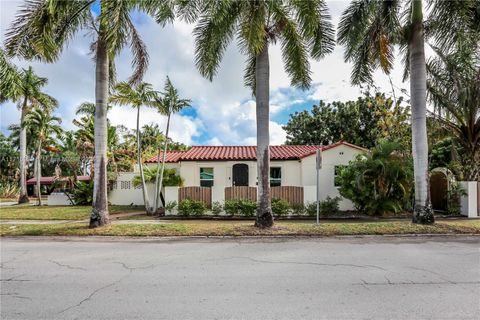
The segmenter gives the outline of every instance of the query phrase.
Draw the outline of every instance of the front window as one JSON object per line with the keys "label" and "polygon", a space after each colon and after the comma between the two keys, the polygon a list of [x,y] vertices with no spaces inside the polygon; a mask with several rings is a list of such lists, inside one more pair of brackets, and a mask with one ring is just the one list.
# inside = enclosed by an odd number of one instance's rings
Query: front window
{"label": "front window", "polygon": [[281,168],[279,167],[271,167],[270,170],[270,186],[273,187],[277,186],[281,186]]}
{"label": "front window", "polygon": [[214,175],[213,168],[200,168],[200,186],[205,187],[212,187],[214,183]]}

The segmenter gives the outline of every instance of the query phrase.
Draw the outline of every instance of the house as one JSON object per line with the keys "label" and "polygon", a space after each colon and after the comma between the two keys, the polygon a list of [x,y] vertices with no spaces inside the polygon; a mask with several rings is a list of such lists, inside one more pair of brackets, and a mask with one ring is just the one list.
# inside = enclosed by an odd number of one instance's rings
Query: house
{"label": "house", "polygon": [[[54,176],[42,176],[40,179],[41,193],[44,195],[48,195],[52,193],[56,189],[62,190],[71,189],[71,185],[72,179],[71,177],[61,177],[61,178]],[[36,177],[29,179],[26,181],[27,187],[27,192],[28,196],[33,196],[36,183]],[[90,176],[77,176],[77,181],[87,182],[91,180]]]}
{"label": "house", "polygon": [[[166,204],[170,201],[178,201],[190,194],[197,195],[205,190],[208,204],[215,201],[222,202],[231,198],[245,197],[255,200],[257,180],[256,151],[256,146],[194,146],[186,151],[169,151],[166,156],[166,167],[175,169],[184,180],[184,188],[166,187],[163,191]],[[285,195],[291,197],[290,201],[308,203],[316,200],[316,150],[322,149],[322,167],[320,171],[320,199],[324,199],[328,196],[333,197],[340,195],[335,184],[335,176],[339,166],[346,165],[365,149],[343,141],[324,146],[289,145],[270,146],[270,181],[273,197]],[[139,172],[120,173],[112,187],[109,196],[110,203],[121,205],[143,205],[141,186],[133,187],[132,178]],[[353,209],[352,203],[343,198],[340,204],[340,210],[349,210]],[[146,160],[146,165],[156,166],[157,157]],[[153,198],[153,184],[149,184],[147,188],[151,199]]]}

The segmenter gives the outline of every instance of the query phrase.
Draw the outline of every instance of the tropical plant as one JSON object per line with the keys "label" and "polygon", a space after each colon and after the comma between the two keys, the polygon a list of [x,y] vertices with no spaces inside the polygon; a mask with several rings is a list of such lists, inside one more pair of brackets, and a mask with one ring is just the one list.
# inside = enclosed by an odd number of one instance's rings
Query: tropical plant
{"label": "tropical plant", "polygon": [[128,82],[121,82],[116,85],[114,94],[110,96],[110,101],[115,104],[122,105],[128,105],[136,109],[137,109],[136,128],[137,138],[137,161],[142,182],[142,191],[144,203],[147,214],[151,214],[155,213],[154,209],[150,204],[143,171],[142,148],[140,132],[140,113],[142,105],[151,106],[155,100],[157,93],[149,83],[142,82],[133,87]]}
{"label": "tropical plant", "polygon": [[19,158],[20,180],[20,193],[18,203],[25,203],[29,201],[27,194],[26,182],[27,162],[27,131],[24,124],[25,118],[31,107],[42,107],[47,111],[57,106],[57,101],[52,97],[42,91],[42,89],[48,82],[47,78],[40,77],[34,73],[31,66],[26,69],[18,70],[6,57],[3,51],[0,52],[0,73],[2,77],[0,101],[10,100],[17,103],[18,108],[22,111],[19,126]]}
{"label": "tropical plant", "polygon": [[[434,218],[429,199],[428,162],[428,151],[426,121],[426,84],[425,35],[429,36],[435,42],[447,50],[454,48],[460,44],[457,40],[459,35],[474,34],[478,35],[480,19],[478,13],[479,4],[476,0],[454,1],[431,1],[429,16],[424,23],[422,0],[395,1],[385,0],[379,1],[357,0],[352,2],[344,12],[339,25],[338,40],[345,48],[345,60],[353,63],[352,80],[353,84],[371,83],[373,71],[379,67],[384,73],[389,74],[393,66],[394,53],[394,45],[399,45],[404,55],[404,79],[410,74],[410,94],[412,110],[412,143],[415,177],[415,203],[412,221],[416,223],[434,223]],[[425,32],[425,24],[428,26],[428,33]],[[402,16],[407,18],[402,23]]]}
{"label": "tropical plant", "polygon": [[453,136],[462,149],[462,157],[458,157],[462,165],[462,180],[475,181],[480,180],[480,55],[480,45],[464,46],[458,51],[451,53],[447,53],[436,47],[437,58],[430,60],[427,65],[428,77],[427,85],[429,96],[435,107],[433,118]]}
{"label": "tropical plant", "polygon": [[52,136],[54,133],[58,137],[62,135],[63,131],[60,125],[61,121],[60,117],[52,116],[50,113],[38,108],[34,108],[26,115],[24,125],[33,129],[34,133],[33,137],[36,142],[36,157],[35,155],[36,163],[35,169],[36,183],[36,191],[38,198],[38,205],[41,205],[41,172],[41,161],[42,149],[50,142],[52,142]]}
{"label": "tropical plant", "polygon": [[167,116],[167,123],[163,148],[163,153],[161,163],[161,170],[160,167],[160,148],[158,148],[157,163],[157,174],[155,182],[153,213],[156,213],[158,209],[160,200],[160,194],[163,187],[163,173],[165,169],[166,156],[168,145],[170,122],[172,114],[179,112],[184,108],[190,106],[191,101],[188,99],[179,99],[178,92],[171,82],[168,76],[167,77],[164,89],[163,97],[157,96],[155,106],[160,113]]}
{"label": "tropical plant", "polygon": [[172,201],[168,202],[165,206],[165,211],[170,214],[174,211],[173,210],[177,207],[177,202],[175,201]]}
{"label": "tropical plant", "polygon": [[28,1],[17,15],[15,20],[6,35],[6,51],[10,56],[17,55],[29,59],[37,59],[50,63],[58,60],[63,49],[79,30],[86,28],[91,28],[96,36],[91,47],[95,57],[96,66],[95,81],[96,108],[95,113],[95,157],[94,192],[90,228],[109,224],[107,190],[107,109],[110,81],[114,73],[114,59],[126,45],[132,49],[133,59],[132,64],[134,71],[129,81],[132,85],[140,82],[147,68],[148,62],[148,56],[145,45],[141,39],[131,19],[131,13],[135,11],[142,11],[153,15],[159,23],[165,23],[173,18],[173,9],[170,1],[116,0],[85,0],[71,1],[51,0],[49,1]]}
{"label": "tropical plant", "polygon": [[0,198],[9,199],[13,199],[18,197],[20,192],[20,190],[17,184],[11,182],[5,181],[0,181]]}
{"label": "tropical plant", "polygon": [[[166,168],[163,173],[163,186],[184,186],[184,179],[178,175],[176,170],[172,168]],[[157,173],[158,168],[151,166],[144,166],[143,168],[145,183],[154,183],[156,180]],[[132,182],[135,187],[142,185],[142,179],[140,175],[138,175],[133,178]]]}
{"label": "tropical plant", "polygon": [[0,133],[0,182],[7,183],[17,183],[18,169],[18,153],[16,149],[13,144],[12,138],[11,136],[7,137],[2,133]]}
{"label": "tropical plant", "polygon": [[224,204],[224,210],[226,214],[231,216],[238,215],[247,217],[251,217],[255,215],[255,212],[257,208],[257,204],[255,201],[247,199],[232,199],[230,200],[226,200]]}
{"label": "tropical plant", "polygon": [[67,194],[72,200],[75,205],[91,205],[93,201],[94,185],[93,181],[85,182],[79,181],[75,183],[73,189],[69,192]]}
{"label": "tropical plant", "polygon": [[338,176],[339,192],[345,198],[351,200],[354,204],[357,210],[372,215],[381,215],[387,212],[399,212],[407,205],[410,198],[409,196],[412,188],[411,180],[412,176],[409,164],[404,154],[401,153],[403,149],[401,145],[395,142],[391,142],[383,141],[369,152],[358,155],[356,159],[341,169]]}
{"label": "tropical plant", "polygon": [[[293,87],[307,88],[311,83],[309,56],[318,59],[331,52],[334,45],[334,34],[326,4],[323,0],[302,1],[285,0],[281,1],[205,1],[193,8],[198,9],[199,16],[194,32],[196,44],[195,58],[197,67],[202,75],[211,80],[216,73],[226,48],[236,35],[241,50],[247,57],[247,66],[245,70],[245,84],[252,89],[256,99],[257,143],[258,198],[257,214],[255,225],[261,228],[271,227],[274,223],[271,208],[269,185],[269,83],[269,45],[279,41],[286,72],[290,76]],[[183,14],[195,18],[195,14]]]}

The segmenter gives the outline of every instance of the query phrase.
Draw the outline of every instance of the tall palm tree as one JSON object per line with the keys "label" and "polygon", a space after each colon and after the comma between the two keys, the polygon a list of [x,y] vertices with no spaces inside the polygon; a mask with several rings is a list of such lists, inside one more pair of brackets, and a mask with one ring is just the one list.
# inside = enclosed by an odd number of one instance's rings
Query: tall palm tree
{"label": "tall palm tree", "polygon": [[[271,209],[269,183],[269,70],[270,66],[268,50],[270,45],[279,41],[286,72],[290,75],[292,86],[306,88],[311,84],[309,55],[315,58],[321,58],[332,51],[334,46],[334,34],[326,4],[324,0],[298,1],[289,0],[277,1],[237,1],[205,1],[195,8],[199,11],[198,22],[194,30],[196,41],[196,64],[201,74],[211,80],[216,73],[226,48],[236,35],[241,52],[247,56],[247,66],[245,70],[245,82],[252,90],[256,98],[258,199],[256,226],[262,228],[270,227],[274,224]],[[181,15],[191,19],[195,11],[182,8]]]}
{"label": "tall palm tree", "polygon": [[32,127],[35,133],[34,139],[36,140],[36,154],[35,158],[36,164],[35,176],[36,180],[36,190],[38,198],[38,205],[41,205],[41,173],[41,158],[42,150],[46,143],[52,140],[52,135],[55,134],[59,137],[63,131],[59,124],[61,123],[61,119],[59,117],[53,116],[49,113],[39,108],[32,108],[25,118],[25,126]]}
{"label": "tall palm tree", "polygon": [[27,131],[24,125],[25,117],[32,106],[38,107],[40,106],[47,110],[53,108],[57,105],[57,101],[52,97],[42,91],[42,88],[48,83],[48,79],[35,74],[31,66],[26,69],[18,70],[14,65],[9,62],[2,51],[0,56],[1,74],[2,75],[1,96],[0,101],[10,100],[16,103],[21,111],[19,140],[20,144],[19,151],[20,155],[19,159],[20,179],[20,195],[17,203],[25,203],[29,201],[27,194],[26,182],[27,160]]}
{"label": "tall palm tree", "polygon": [[165,168],[166,154],[168,146],[169,131],[171,116],[173,114],[179,112],[184,108],[190,106],[191,100],[187,99],[179,99],[178,92],[171,82],[168,76],[167,77],[164,89],[163,97],[157,97],[155,106],[160,113],[167,116],[167,123],[163,148],[163,154],[161,162],[161,170],[160,167],[160,148],[158,149],[157,162],[157,169],[155,183],[154,203],[153,212],[155,213],[158,211],[160,199],[160,195],[163,185],[163,177]]}
{"label": "tall palm tree", "polygon": [[480,180],[480,45],[463,46],[458,52],[446,53],[439,48],[435,48],[438,57],[430,60],[427,64],[428,79],[427,84],[429,98],[435,106],[436,112],[432,115],[436,121],[454,135],[464,151],[463,156],[459,158],[462,165],[463,179],[470,181]]}
{"label": "tall palm tree", "polygon": [[[112,74],[114,70],[114,59],[125,46],[130,46],[133,56],[132,64],[134,71],[129,81],[133,84],[140,82],[148,66],[148,56],[145,45],[141,39],[131,19],[131,13],[137,10],[152,14],[158,22],[163,23],[174,18],[170,1],[152,0],[148,1],[140,0],[81,0],[73,1],[51,0],[47,1],[33,0],[26,3],[17,16],[6,36],[6,48],[9,55],[17,55],[29,59],[37,59],[50,63],[58,60],[63,49],[79,30],[92,27],[96,36],[92,46],[95,56],[96,66],[95,77],[96,81],[95,90],[96,101],[95,122],[95,170],[93,204],[90,224],[92,228],[109,224],[107,192],[107,114],[108,91]],[[94,18],[91,13],[98,10],[92,7],[97,4],[99,8],[98,14]]]}
{"label": "tall palm tree", "polygon": [[[410,93],[412,109],[412,144],[414,160],[415,202],[413,222],[420,223],[433,223],[434,219],[430,204],[429,193],[428,166],[428,151],[426,121],[426,72],[425,49],[425,24],[429,25],[429,35],[437,42],[449,48],[456,45],[455,39],[458,34],[458,26],[464,27],[470,31],[474,31],[478,26],[475,22],[478,3],[473,0],[459,1],[430,1],[432,7],[428,20],[424,21],[422,0],[391,1],[387,0],[372,1],[368,0],[354,0],[343,14],[339,25],[338,38],[339,43],[345,46],[345,60],[353,63],[353,67],[351,80],[353,84],[372,83],[372,72],[379,67],[387,74],[392,70],[394,55],[394,45],[399,45],[404,55],[405,77],[410,76]],[[406,17],[405,22],[400,21],[402,16]]]}
{"label": "tall palm tree", "polygon": [[110,100],[112,103],[120,105],[128,105],[136,109],[137,109],[136,130],[137,142],[137,160],[141,178],[142,180],[142,187],[144,204],[147,214],[152,214],[155,212],[150,204],[143,171],[142,150],[140,127],[140,113],[142,105],[149,106],[153,105],[157,97],[157,93],[153,88],[151,84],[143,82],[139,83],[137,86],[133,87],[127,82],[120,82],[115,87],[115,92],[111,95]]}

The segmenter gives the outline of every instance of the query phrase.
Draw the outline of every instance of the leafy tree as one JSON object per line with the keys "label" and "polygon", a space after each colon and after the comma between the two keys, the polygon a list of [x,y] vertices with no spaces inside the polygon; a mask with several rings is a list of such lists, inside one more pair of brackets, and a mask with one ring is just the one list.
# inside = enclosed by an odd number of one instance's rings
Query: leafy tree
{"label": "leafy tree", "polygon": [[[96,99],[95,121],[95,166],[93,203],[90,224],[92,228],[109,224],[107,192],[107,112],[108,92],[114,69],[114,59],[126,45],[132,49],[133,60],[132,64],[134,71],[129,80],[132,85],[140,82],[148,66],[148,56],[145,45],[141,39],[131,19],[131,12],[140,11],[153,15],[159,23],[164,23],[173,18],[173,9],[170,1],[118,0],[85,0],[71,1],[51,0],[49,1],[28,1],[17,15],[15,20],[6,35],[6,50],[9,55],[17,55],[29,59],[37,59],[50,63],[58,60],[63,49],[79,30],[92,27],[96,37],[91,46],[95,56],[96,69],[95,78],[96,83],[95,90]],[[97,17],[92,16],[92,7],[97,3],[100,9]]]}
{"label": "leafy tree", "polygon": [[[410,92],[412,111],[412,141],[415,177],[415,204],[412,222],[427,223],[433,223],[433,212],[431,208],[429,199],[428,164],[428,150],[426,124],[426,93],[425,26],[422,0],[395,1],[385,0],[378,1],[362,0],[357,0],[352,2],[342,15],[338,33],[338,40],[345,48],[345,60],[353,63],[352,80],[353,84],[371,83],[373,70],[379,68],[388,75],[393,66],[394,52],[394,45],[399,45],[404,54],[405,76],[410,75]],[[454,48],[458,45],[457,39],[459,34],[478,34],[479,28],[478,1],[472,0],[464,1],[431,1],[430,13],[427,19],[428,33],[432,40],[447,50]],[[401,16],[406,17],[405,21],[401,21]]]}
{"label": "leafy tree", "polygon": [[[269,186],[269,61],[268,49],[270,44],[279,41],[286,72],[290,76],[293,87],[307,88],[311,82],[309,56],[318,59],[331,52],[334,45],[334,34],[326,4],[323,0],[302,1],[285,0],[281,1],[202,1],[195,6],[195,1],[186,2],[194,5],[180,10],[180,14],[194,20],[199,12],[198,21],[194,30],[196,45],[195,58],[197,67],[202,75],[211,80],[217,71],[226,48],[236,35],[241,52],[247,56],[247,65],[245,71],[245,84],[251,87],[256,99],[257,141],[258,205],[255,226],[262,228],[271,227],[273,223]],[[187,10],[192,8],[199,11]]]}
{"label": "leafy tree", "polygon": [[360,155],[347,166],[341,169],[338,177],[339,189],[340,194],[353,202],[357,210],[373,215],[381,215],[387,212],[398,212],[408,204],[409,197],[412,186],[412,176],[410,166],[404,154],[402,154],[402,146],[397,143],[383,141],[370,151]]}
{"label": "leafy tree", "polygon": [[59,137],[63,131],[59,124],[61,123],[61,119],[50,114],[38,108],[34,108],[25,116],[25,125],[34,129],[34,138],[36,142],[36,168],[35,172],[36,178],[36,190],[38,198],[38,205],[41,206],[41,186],[40,182],[42,174],[41,171],[41,160],[42,150],[48,143],[52,141],[52,135],[55,134]]}
{"label": "leafy tree", "polygon": [[377,93],[374,97],[367,93],[365,97],[360,97],[355,101],[341,102],[337,101],[327,104],[320,100],[320,105],[314,105],[311,111],[297,112],[291,116],[287,124],[283,127],[287,134],[287,144],[297,145],[323,145],[342,140],[367,148],[373,147],[378,140],[389,137],[396,137],[407,148],[409,144],[410,135],[409,128],[409,107],[402,107],[402,98],[398,99],[396,106],[391,98],[387,98],[385,94]]}
{"label": "leafy tree", "polygon": [[429,98],[434,104],[436,111],[433,115],[433,119],[449,133],[453,136],[462,149],[462,155],[459,159],[462,166],[462,179],[474,181],[480,180],[480,66],[480,49],[479,44],[462,47],[457,51],[448,54],[436,47],[437,58],[431,59],[427,65],[428,75],[428,88]]}
{"label": "leafy tree", "polygon": [[152,106],[157,96],[157,93],[149,83],[141,82],[137,86],[133,87],[129,84],[125,82],[120,82],[115,87],[115,93],[110,97],[110,101],[115,104],[122,105],[128,105],[136,109],[137,109],[136,130],[137,136],[137,161],[142,181],[143,198],[147,214],[151,214],[155,213],[154,208],[150,203],[143,173],[142,148],[140,132],[140,113],[142,105],[148,106]]}
{"label": "leafy tree", "polygon": [[18,157],[18,151],[14,148],[11,137],[7,137],[2,133],[0,131],[0,181],[3,183],[10,183],[17,182],[18,178],[18,172],[17,174],[18,166],[16,160]]}
{"label": "leafy tree", "polygon": [[[178,175],[175,169],[165,168],[163,172],[163,186],[183,186],[184,182],[184,179]],[[159,169],[153,166],[148,166],[148,165],[143,168],[145,181],[148,183],[155,183],[156,179]],[[141,176],[135,176],[132,181],[134,186],[142,185],[142,180]]]}
{"label": "leafy tree", "polygon": [[[190,106],[191,101],[188,99],[180,99],[178,95],[178,90],[173,85],[167,75],[167,77],[164,89],[163,97],[157,97],[155,106],[160,113],[167,116],[167,124],[163,148],[163,153],[162,160],[160,160],[160,148],[158,148],[157,163],[157,174],[155,182],[154,204],[153,211],[156,213],[158,209],[160,200],[160,195],[163,185],[163,175],[165,168],[166,155],[169,141],[169,132],[171,116],[173,114],[179,112],[184,108]],[[161,164],[161,170],[160,167],[160,162]]]}

